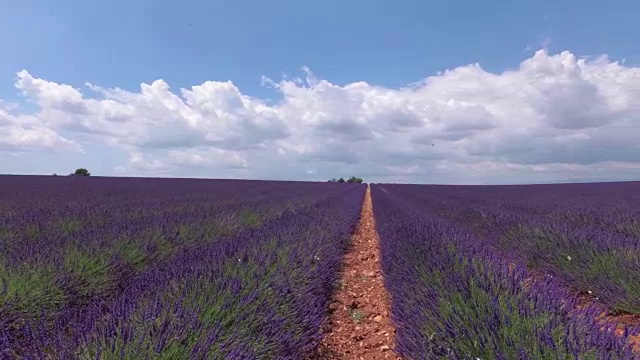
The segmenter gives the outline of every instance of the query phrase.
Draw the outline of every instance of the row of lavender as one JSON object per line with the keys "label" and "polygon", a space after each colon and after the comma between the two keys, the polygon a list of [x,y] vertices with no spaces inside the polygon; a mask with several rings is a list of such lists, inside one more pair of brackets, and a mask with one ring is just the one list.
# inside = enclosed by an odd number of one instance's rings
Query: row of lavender
{"label": "row of lavender", "polygon": [[385,185],[384,188],[406,198],[410,198],[425,211],[453,221],[469,229],[486,242],[519,259],[531,268],[561,278],[565,284],[593,300],[604,303],[613,314],[620,313],[640,314],[640,284],[637,280],[640,276],[640,181],[617,183],[509,186],[417,186]]}
{"label": "row of lavender", "polygon": [[0,267],[3,287],[0,293],[0,348],[4,356],[43,358],[141,358],[226,357],[231,358],[296,356],[307,351],[317,342],[321,319],[344,245],[357,219],[365,188],[358,185],[314,183],[146,179],[62,178],[0,178],[0,183],[9,183],[1,195],[3,207]]}
{"label": "row of lavender", "polygon": [[[222,236],[231,234],[245,227],[258,226],[263,220],[321,200],[345,189],[324,187],[324,191],[313,191],[324,184],[300,185],[276,182],[241,182],[188,180],[77,178],[8,177],[0,179],[3,203],[10,204],[0,220],[0,263],[5,273],[22,269],[42,270],[47,273],[66,273],[75,280],[71,285],[80,285],[84,280],[110,284],[102,278],[109,277],[107,268],[113,257],[121,257],[134,270],[142,268],[148,263],[171,257],[177,248],[193,245],[203,241],[210,242]],[[25,192],[37,197],[31,198],[17,198],[10,195],[24,196]],[[25,277],[47,277],[47,274],[24,274]],[[99,290],[94,286],[87,291]]]}
{"label": "row of lavender", "polygon": [[397,194],[398,185],[372,185],[373,208],[381,241],[382,263],[386,284],[392,299],[392,316],[397,329],[396,350],[406,359],[444,358],[459,359],[635,359],[627,339],[640,332],[638,328],[624,328],[619,335],[615,334],[616,324],[603,322],[596,317],[603,310],[595,306],[578,307],[578,299],[552,276],[533,277],[524,265],[512,262],[510,258],[488,246],[464,226],[423,209],[424,202]]}
{"label": "row of lavender", "polygon": [[60,311],[83,306],[93,299],[111,296],[123,286],[129,278],[145,269],[149,264],[170,260],[179,249],[203,243],[210,243],[248,227],[258,226],[262,221],[317,202],[345,190],[337,187],[324,187],[324,191],[314,191],[324,184],[301,184],[274,182],[247,182],[164,179],[130,179],[43,177],[2,177],[0,181],[5,212],[0,219],[0,276],[3,286],[0,290],[0,316],[13,318],[14,324],[43,311],[48,318],[55,318]]}

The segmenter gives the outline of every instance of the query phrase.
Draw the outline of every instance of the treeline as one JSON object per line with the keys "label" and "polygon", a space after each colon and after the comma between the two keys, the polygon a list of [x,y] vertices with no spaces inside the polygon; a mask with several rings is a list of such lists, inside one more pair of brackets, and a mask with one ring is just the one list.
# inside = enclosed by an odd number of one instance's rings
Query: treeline
{"label": "treeline", "polygon": [[[90,172],[87,169],[83,168],[78,168],[80,169],[76,169],[74,173],[71,173],[67,175],[69,176],[90,176]],[[52,176],[58,176],[58,174],[57,173],[53,173]]]}
{"label": "treeline", "polygon": [[354,176],[352,176],[352,177],[346,180],[343,178],[342,177],[338,179],[334,178],[333,178],[327,181],[330,182],[334,182],[345,183],[343,182],[352,183],[362,183],[363,181],[363,179],[362,178],[358,178]]}

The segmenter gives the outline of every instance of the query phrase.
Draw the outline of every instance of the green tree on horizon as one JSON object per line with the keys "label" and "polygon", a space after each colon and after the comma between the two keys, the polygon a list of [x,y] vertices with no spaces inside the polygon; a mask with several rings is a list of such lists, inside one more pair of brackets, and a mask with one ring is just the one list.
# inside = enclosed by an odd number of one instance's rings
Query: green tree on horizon
{"label": "green tree on horizon", "polygon": [[77,168],[74,173],[70,174],[70,176],[90,176],[90,173],[87,169],[83,168]]}
{"label": "green tree on horizon", "polygon": [[342,177],[338,179],[334,178],[333,178],[327,181],[329,182],[334,182],[345,183],[343,182],[352,183],[362,183],[364,179],[353,176],[346,180],[343,178]]}

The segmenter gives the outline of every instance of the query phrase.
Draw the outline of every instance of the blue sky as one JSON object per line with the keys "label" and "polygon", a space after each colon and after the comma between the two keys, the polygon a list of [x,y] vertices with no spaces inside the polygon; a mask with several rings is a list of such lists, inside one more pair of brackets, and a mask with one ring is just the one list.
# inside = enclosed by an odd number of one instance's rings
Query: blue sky
{"label": "blue sky", "polygon": [[[633,143],[587,161],[594,146],[639,129],[638,103],[629,103],[639,82],[640,44],[637,39],[639,3],[628,0],[604,4],[594,1],[575,2],[347,1],[142,1],[0,0],[0,97],[12,116],[4,121],[13,125],[0,149],[0,173],[42,173],[70,171],[78,161],[87,164],[96,174],[123,175],[321,179],[358,172],[378,181],[481,183],[555,181],[570,179],[626,179],[640,176]],[[594,87],[604,105],[585,114],[583,126],[572,124],[572,108],[556,113],[551,98],[533,98],[550,92],[542,85],[510,103],[526,102],[537,115],[523,122],[539,124],[527,136],[517,133],[528,126],[512,124],[501,118],[510,105],[494,102],[507,96],[497,90],[488,99],[456,91],[483,76],[493,79],[487,88],[499,89],[504,80],[521,89],[509,75],[491,78],[508,70],[521,73],[519,79],[537,78],[536,65],[522,70],[526,62],[560,63],[564,68],[542,73],[560,84],[582,75],[576,86],[569,86],[561,93],[578,102]],[[181,91],[211,81],[219,86],[199,95],[208,103],[190,104],[178,117],[193,109],[203,125],[195,125],[186,114],[178,126],[174,115],[148,117],[153,126],[136,123],[144,106],[132,97],[141,92],[140,83],[151,84],[161,78],[180,99]],[[55,89],[66,84],[80,91],[83,101],[111,99],[122,108],[135,107],[135,116],[119,122],[104,118],[105,104],[80,113],[71,111]],[[431,150],[407,145],[419,143],[397,128],[409,113],[442,149],[438,156],[424,155]],[[161,128],[173,136],[181,132],[195,136],[192,144],[147,147],[144,141]],[[534,148],[515,151],[506,145],[525,139],[539,139],[539,145],[554,148],[558,158]],[[409,95],[400,89],[430,76],[443,86],[426,84]],[[126,126],[139,136],[124,140],[122,135],[105,130],[105,126]],[[227,99],[212,125],[203,120],[222,99]],[[588,62],[605,53],[608,65],[619,61],[615,74],[603,64]],[[229,97],[249,97],[254,105],[235,108]],[[16,87],[17,73],[26,69],[31,86]],[[115,98],[106,90],[118,87],[131,96]],[[457,128],[458,136],[435,134],[435,129]],[[438,109],[435,113],[414,113],[417,104]],[[373,103],[377,111],[360,113],[344,110],[353,107],[372,109]],[[623,81],[625,92],[614,94],[611,85]],[[35,139],[35,131],[47,131],[49,142]],[[446,70],[458,69],[462,77],[437,75]],[[379,142],[397,141],[397,145],[382,152]],[[269,107],[270,115],[254,111],[258,103]],[[219,89],[227,80],[233,84],[230,94]],[[458,131],[469,124],[469,118],[485,124]],[[466,110],[442,108],[449,100]],[[391,95],[375,99],[376,90],[392,91]],[[476,112],[461,118],[454,114],[466,113],[472,104]],[[19,140],[7,138],[19,133],[32,134]],[[362,81],[370,87],[366,89],[348,86]],[[581,59],[587,59],[589,69],[577,65]],[[264,86],[263,77],[272,78],[272,86]],[[195,133],[209,134],[199,143]],[[609,80],[598,84],[600,71]],[[223,145],[246,141],[245,147]],[[88,82],[105,91],[87,89]],[[309,93],[322,94],[312,101]],[[179,159],[194,166],[182,167]],[[38,119],[24,122],[29,114]],[[383,104],[391,96],[398,100]]]}

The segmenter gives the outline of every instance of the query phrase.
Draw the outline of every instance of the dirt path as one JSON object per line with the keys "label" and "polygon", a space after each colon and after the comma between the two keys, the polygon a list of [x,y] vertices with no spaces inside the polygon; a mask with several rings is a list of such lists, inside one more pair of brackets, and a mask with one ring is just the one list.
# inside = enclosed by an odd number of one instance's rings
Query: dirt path
{"label": "dirt path", "polygon": [[317,359],[400,359],[393,351],[394,346],[395,330],[390,318],[389,298],[383,283],[380,261],[379,239],[375,227],[370,190],[368,186],[362,209],[361,217],[342,265],[339,286],[332,299],[330,306],[331,313],[325,327],[325,336],[318,351]]}

